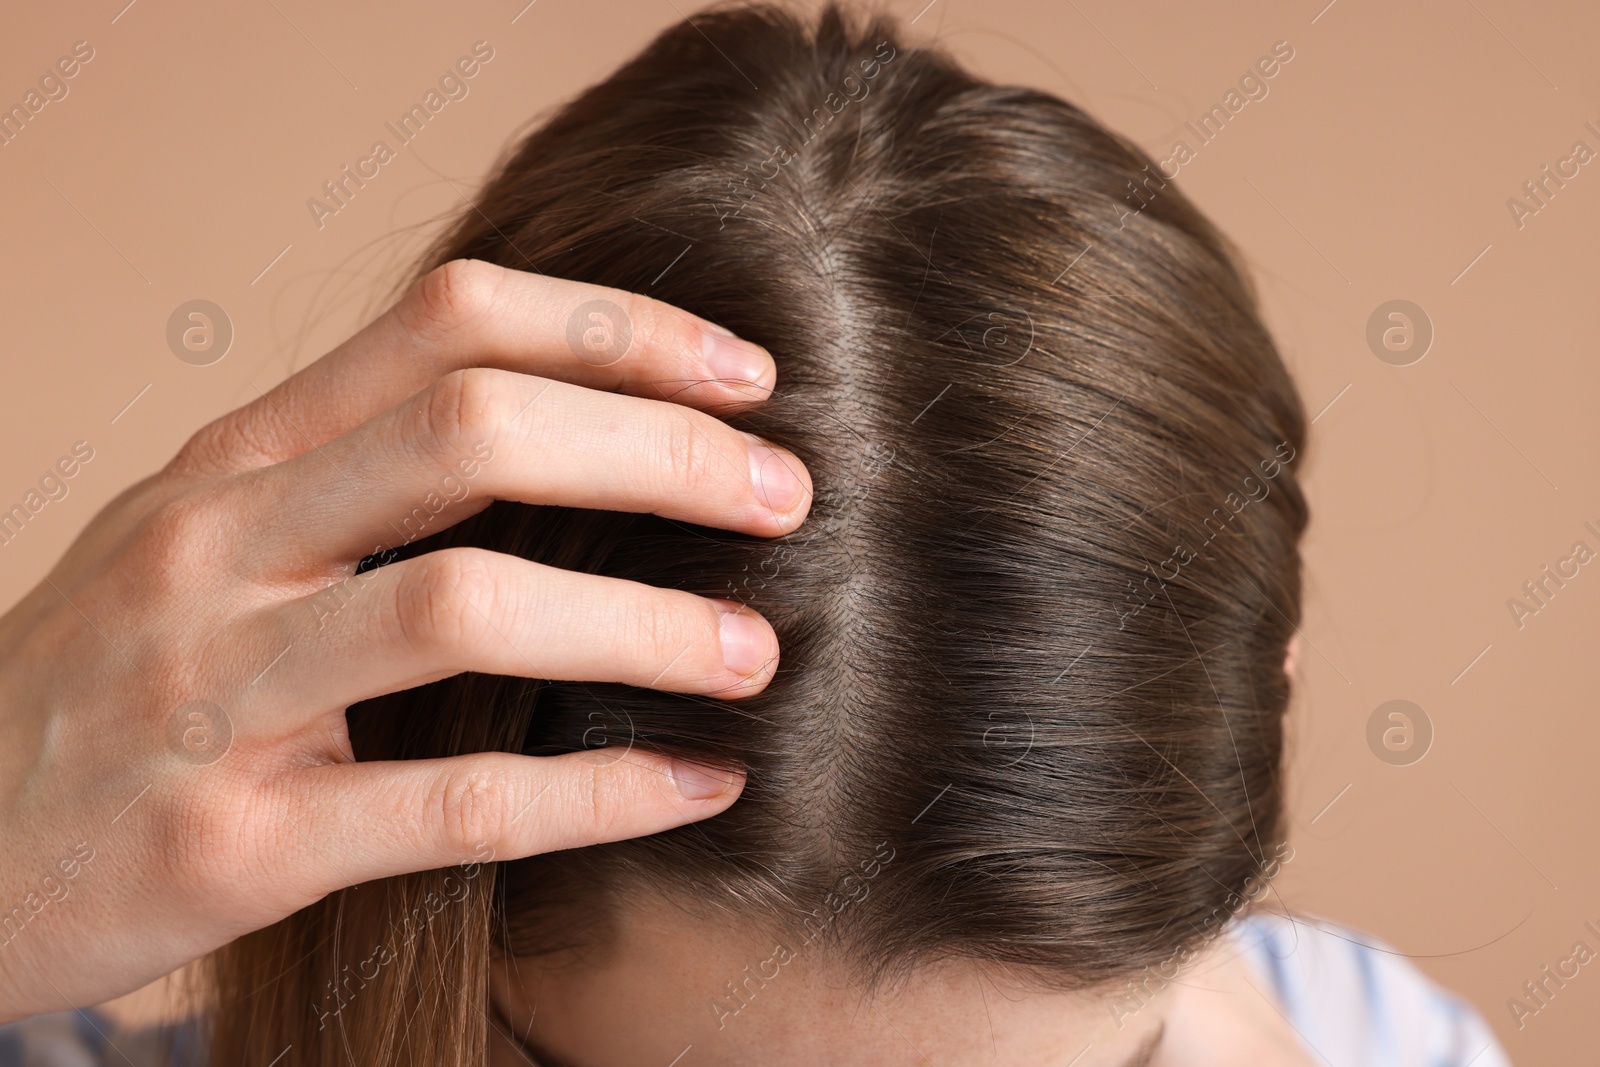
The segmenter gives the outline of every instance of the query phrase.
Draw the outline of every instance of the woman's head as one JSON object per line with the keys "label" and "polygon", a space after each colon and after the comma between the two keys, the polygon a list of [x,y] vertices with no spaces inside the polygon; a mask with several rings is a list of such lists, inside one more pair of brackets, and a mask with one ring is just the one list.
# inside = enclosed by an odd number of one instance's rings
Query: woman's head
{"label": "woman's head", "polygon": [[[482,1049],[488,960],[605,961],[641,936],[677,915],[683,931],[721,931],[740,945],[781,945],[864,987],[893,991],[967,968],[1066,996],[1110,987],[1205,941],[1277,865],[1285,650],[1299,618],[1298,540],[1308,517],[1296,476],[1306,427],[1299,402],[1224,241],[1145,155],[1054,96],[984,83],[881,23],[854,27],[831,10],[811,25],[767,9],[730,9],[678,26],[525,139],[424,266],[463,256],[647,294],[725,325],[773,352],[780,376],[774,397],[734,421],[794,451],[816,489],[807,523],[773,542],[660,519],[500,503],[408,553],[461,543],[746,603],[772,621],[783,651],[776,677],[760,695],[723,701],[615,686],[463,675],[351,708],[352,741],[362,758],[439,756],[476,749],[666,751],[748,771],[743,797],[723,815],[655,837],[347,890],[235,946],[220,961],[225,999],[218,1045],[237,1063],[298,1037],[311,1062],[429,1062]],[[617,308],[574,309],[574,355],[609,360],[627,329]],[[737,1002],[722,980],[702,992],[704,1020],[724,1028]],[[754,958],[714,958],[730,983],[774,966],[770,947]],[[452,878],[446,906],[400,923]]]}

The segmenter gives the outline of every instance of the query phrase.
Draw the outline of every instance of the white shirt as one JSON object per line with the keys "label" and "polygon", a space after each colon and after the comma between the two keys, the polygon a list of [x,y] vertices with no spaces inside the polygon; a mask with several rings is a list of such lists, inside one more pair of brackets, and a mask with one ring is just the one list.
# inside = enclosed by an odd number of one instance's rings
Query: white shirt
{"label": "white shirt", "polygon": [[1332,1067],[1509,1067],[1509,1060],[1480,1015],[1467,1002],[1437,986],[1396,950],[1375,939],[1325,921],[1258,913],[1237,919],[1233,933],[1245,957],[1273,994],[1303,1042]]}

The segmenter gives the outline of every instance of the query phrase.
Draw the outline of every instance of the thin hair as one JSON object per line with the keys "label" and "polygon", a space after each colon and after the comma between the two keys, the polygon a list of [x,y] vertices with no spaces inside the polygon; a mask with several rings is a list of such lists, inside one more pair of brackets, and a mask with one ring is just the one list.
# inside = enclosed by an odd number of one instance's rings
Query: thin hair
{"label": "thin hair", "polygon": [[289,1043],[299,1065],[482,1063],[491,957],[537,954],[604,935],[610,908],[633,893],[663,894],[693,911],[812,941],[876,983],[940,958],[970,959],[1065,990],[1105,986],[1208,936],[1280,844],[1285,648],[1299,620],[1305,414],[1230,246],[1142,151],[1054,95],[978,80],[937,49],[911,48],[891,20],[854,21],[832,6],[812,20],[760,6],[715,9],[671,30],[528,136],[421,266],[468,257],[648,294],[729,327],[775,354],[780,388],[770,401],[730,420],[795,452],[816,486],[810,518],[797,532],[771,541],[658,518],[502,502],[400,554],[473,544],[558,566],[745,601],[774,624],[784,659],[766,691],[736,702],[628,687],[465,674],[350,708],[351,739],[361,759],[432,757],[492,749],[544,755],[602,746],[667,752],[748,771],[743,797],[722,816],[650,837],[503,863],[409,875],[342,891],[217,953],[215,1062],[264,1066]]}

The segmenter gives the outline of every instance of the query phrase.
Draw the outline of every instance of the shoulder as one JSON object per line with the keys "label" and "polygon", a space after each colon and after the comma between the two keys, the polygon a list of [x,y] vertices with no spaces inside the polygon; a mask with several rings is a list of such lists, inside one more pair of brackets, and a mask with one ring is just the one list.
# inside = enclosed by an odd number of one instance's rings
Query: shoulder
{"label": "shoulder", "polygon": [[199,1026],[191,1022],[166,1029],[155,1027],[136,1030],[121,1029],[111,1015],[94,1007],[39,1015],[0,1027],[0,1067],[166,1067],[205,1067],[205,1054]]}
{"label": "shoulder", "polygon": [[1328,1062],[1371,1064],[1375,1067],[1422,1065],[1434,1067],[1509,1067],[1509,1061],[1480,1015],[1461,998],[1436,985],[1401,953],[1377,939],[1323,920],[1263,913],[1242,916],[1231,933],[1242,955],[1305,1041]]}

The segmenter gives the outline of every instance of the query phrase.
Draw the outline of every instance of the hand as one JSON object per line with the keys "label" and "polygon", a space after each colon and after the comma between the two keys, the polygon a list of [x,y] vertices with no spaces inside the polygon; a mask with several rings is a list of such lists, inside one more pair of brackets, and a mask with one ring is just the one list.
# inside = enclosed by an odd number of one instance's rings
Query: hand
{"label": "hand", "polygon": [[[492,752],[433,760],[354,763],[343,714],[349,704],[468,670],[539,678],[622,682],[674,691],[735,696],[760,691],[776,670],[776,639],[765,620],[738,605],[600,576],[572,573],[486,550],[451,547],[355,575],[359,559],[442,530],[498,499],[641,512],[770,537],[795,529],[809,508],[810,480],[798,460],[696,409],[730,412],[769,397],[776,373],[769,354],[681,310],[626,293],[459,260],[433,271],[389,311],[312,366],[197,433],[166,468],[120,495],[93,520],[55,569],[0,622],[0,1020],[101,1001],[128,991],[352,883],[494,857],[504,859],[658,832],[726,809],[744,782],[636,750],[622,760],[579,753],[544,759]],[[569,343],[568,317],[599,299],[631,327],[631,344],[605,347],[606,315],[578,325],[601,330],[598,347]]]}

